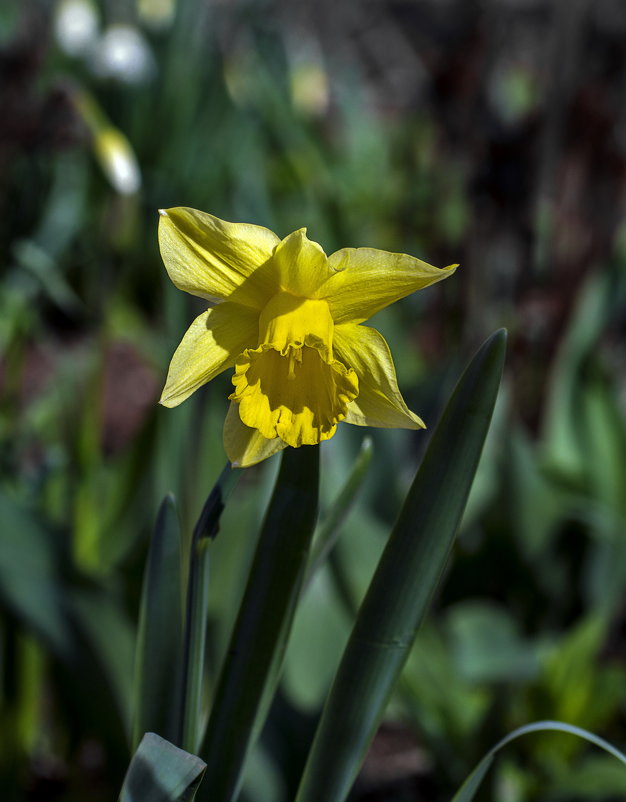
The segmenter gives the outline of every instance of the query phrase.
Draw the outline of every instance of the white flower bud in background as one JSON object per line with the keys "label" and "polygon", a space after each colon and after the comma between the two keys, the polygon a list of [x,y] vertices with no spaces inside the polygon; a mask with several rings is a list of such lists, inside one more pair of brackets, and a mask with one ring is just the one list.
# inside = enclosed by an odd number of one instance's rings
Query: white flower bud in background
{"label": "white flower bud in background", "polygon": [[104,33],[93,51],[91,62],[92,71],[102,77],[112,78],[131,84],[143,83],[153,75],[155,67],[154,57],[145,38],[139,30],[131,25],[111,25]]}
{"label": "white flower bud in background", "polygon": [[55,36],[60,48],[68,55],[73,56],[83,55],[93,47],[97,38],[99,21],[96,7],[91,0],[60,0],[56,7],[54,22]]}
{"label": "white flower bud in background", "polygon": [[114,128],[106,128],[96,134],[94,142],[95,153],[106,175],[114,189],[122,195],[131,195],[138,191],[141,185],[141,175],[135,155],[126,137],[118,130]]}

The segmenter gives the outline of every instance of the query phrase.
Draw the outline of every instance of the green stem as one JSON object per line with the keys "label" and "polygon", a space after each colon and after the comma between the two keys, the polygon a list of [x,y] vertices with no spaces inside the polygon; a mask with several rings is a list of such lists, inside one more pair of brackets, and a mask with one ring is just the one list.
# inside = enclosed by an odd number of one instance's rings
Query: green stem
{"label": "green stem", "polygon": [[207,499],[193,532],[190,554],[187,594],[185,631],[181,677],[180,704],[178,720],[178,742],[184,750],[194,753],[198,750],[200,738],[200,720],[201,716],[208,607],[210,554],[210,544],[218,532],[220,518],[227,498],[242,472],[232,469],[229,463],[223,470]]}
{"label": "green stem", "polygon": [[296,605],[305,575],[317,512],[319,477],[319,448],[306,446],[298,449],[285,448],[274,492],[267,511],[244,595],[220,676],[202,755],[207,762],[207,771],[203,787],[212,802],[227,802],[235,797],[241,784],[243,768],[248,751],[262,725],[276,686]]}

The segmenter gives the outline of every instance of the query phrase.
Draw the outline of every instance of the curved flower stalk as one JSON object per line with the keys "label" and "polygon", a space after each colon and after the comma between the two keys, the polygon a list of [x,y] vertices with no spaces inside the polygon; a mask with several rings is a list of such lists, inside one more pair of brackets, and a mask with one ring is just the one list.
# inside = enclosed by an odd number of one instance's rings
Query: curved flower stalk
{"label": "curved flower stalk", "polygon": [[227,455],[235,468],[253,465],[287,446],[315,445],[332,437],[340,421],[366,426],[415,429],[424,427],[423,421],[408,408],[400,392],[389,347],[379,331],[361,324],[386,306],[453,273],[457,265],[439,269],[413,257],[369,248],[346,248],[327,256],[318,244],[308,239],[304,227],[281,240],[273,232],[261,226],[230,223],[189,207],[160,210],[159,241],[162,258],[171,280],[178,288],[209,301],[213,305],[194,320],[172,358],[160,403],[173,408],[224,370],[234,368],[231,405],[225,421],[224,442]]}

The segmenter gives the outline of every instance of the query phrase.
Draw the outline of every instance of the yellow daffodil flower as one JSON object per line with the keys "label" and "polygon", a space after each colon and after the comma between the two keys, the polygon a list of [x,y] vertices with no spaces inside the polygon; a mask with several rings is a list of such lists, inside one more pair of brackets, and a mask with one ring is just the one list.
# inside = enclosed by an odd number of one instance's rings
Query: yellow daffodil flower
{"label": "yellow daffodil flower", "polygon": [[234,367],[232,400],[223,431],[226,452],[234,467],[253,465],[287,446],[314,445],[332,437],[340,421],[366,426],[415,429],[425,427],[421,419],[409,410],[398,388],[392,357],[385,339],[374,329],[361,324],[384,307],[453,273],[457,265],[439,269],[410,256],[368,248],[344,248],[327,257],[320,245],[308,239],[304,227],[281,240],[271,230],[255,225],[229,223],[192,208],[160,210],[159,241],[163,261],[173,283],[180,289],[209,301],[212,306],[194,320],[173,356],[160,403],[170,408],[178,405],[200,387],[225,370]]}

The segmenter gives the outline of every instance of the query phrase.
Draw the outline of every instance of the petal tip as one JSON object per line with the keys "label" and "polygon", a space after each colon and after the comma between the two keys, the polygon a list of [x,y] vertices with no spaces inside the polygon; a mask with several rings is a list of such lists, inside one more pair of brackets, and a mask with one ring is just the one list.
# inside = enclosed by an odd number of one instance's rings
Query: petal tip
{"label": "petal tip", "polygon": [[167,210],[163,209],[158,209],[158,214],[162,217],[168,217],[168,213]]}
{"label": "petal tip", "polygon": [[166,396],[162,393],[160,400],[159,398],[158,404],[167,408],[173,408],[179,404],[180,402],[177,401],[170,396]]}
{"label": "petal tip", "polygon": [[302,227],[292,232],[283,239],[283,243],[286,240],[298,240],[301,246],[305,240],[308,240],[307,231],[307,227]]}

